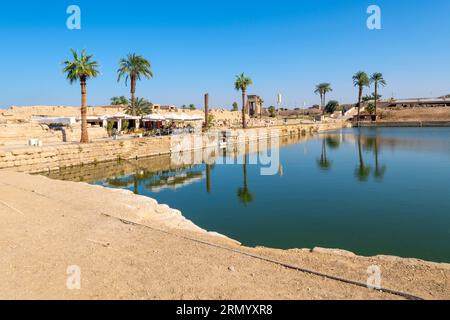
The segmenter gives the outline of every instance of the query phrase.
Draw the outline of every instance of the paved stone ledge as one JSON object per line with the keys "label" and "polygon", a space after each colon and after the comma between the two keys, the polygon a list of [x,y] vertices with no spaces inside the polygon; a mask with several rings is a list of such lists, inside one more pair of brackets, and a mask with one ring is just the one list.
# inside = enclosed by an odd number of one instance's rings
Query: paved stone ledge
{"label": "paved stone ledge", "polygon": [[[0,169],[7,169],[20,172],[33,173],[52,171],[67,167],[84,165],[108,161],[133,159],[172,153],[173,139],[179,139],[180,136],[171,137],[166,136],[162,137],[140,138],[125,140],[117,140],[99,141],[88,144],[71,143],[53,146],[33,147],[24,147],[8,150],[0,150]],[[297,125],[263,128],[255,128],[244,130],[232,130],[230,138],[232,143],[240,141],[241,134],[244,132],[247,140],[270,138],[275,135],[285,136],[294,134],[309,135],[319,131],[341,128],[347,125],[341,122]],[[217,147],[217,140],[211,139],[202,139],[202,144],[189,143],[179,151],[186,151],[198,148]],[[182,137],[186,139],[197,139],[194,135]]]}

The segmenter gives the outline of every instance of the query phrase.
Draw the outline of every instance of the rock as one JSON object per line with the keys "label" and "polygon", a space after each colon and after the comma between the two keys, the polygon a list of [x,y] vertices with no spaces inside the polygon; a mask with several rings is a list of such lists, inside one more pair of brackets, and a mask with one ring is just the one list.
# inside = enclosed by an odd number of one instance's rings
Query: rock
{"label": "rock", "polygon": [[229,266],[228,269],[230,272],[235,272],[236,271],[234,267],[235,266]]}
{"label": "rock", "polygon": [[322,253],[339,255],[343,256],[347,256],[352,257],[356,255],[352,252],[340,249],[332,249],[317,247],[316,247],[312,249],[311,252],[316,253]]}

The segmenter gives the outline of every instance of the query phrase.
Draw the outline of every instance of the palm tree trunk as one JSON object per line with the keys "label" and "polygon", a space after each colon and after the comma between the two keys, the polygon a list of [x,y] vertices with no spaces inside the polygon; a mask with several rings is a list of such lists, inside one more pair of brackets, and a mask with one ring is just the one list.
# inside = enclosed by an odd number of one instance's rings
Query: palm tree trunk
{"label": "palm tree trunk", "polygon": [[247,126],[245,119],[246,110],[245,103],[246,94],[244,89],[242,92],[242,118],[243,128],[245,129]]}
{"label": "palm tree trunk", "polygon": [[320,96],[321,101],[320,104],[320,108],[322,111],[323,107],[323,94],[321,91]]}
{"label": "palm tree trunk", "polygon": [[81,137],[80,142],[83,143],[88,143],[89,141],[88,133],[87,128],[87,109],[86,102],[87,98],[86,87],[86,79],[84,78],[80,80],[81,90]]}
{"label": "palm tree trunk", "polygon": [[374,110],[375,116],[375,121],[377,121],[377,108],[378,92],[378,84],[379,83],[375,82],[375,93],[374,91],[375,96],[375,100],[374,105],[375,105],[374,109],[376,110]]}
{"label": "palm tree trunk", "polygon": [[135,100],[136,82],[136,76],[132,74],[131,77],[131,97],[132,115],[134,116],[136,115],[135,106]]}
{"label": "palm tree trunk", "polygon": [[357,111],[357,126],[360,127],[360,111],[362,95],[363,87],[361,86],[360,85],[359,90],[358,102]]}
{"label": "palm tree trunk", "polygon": [[325,114],[325,107],[326,97],[326,93],[323,94],[322,111],[323,109],[322,114]]}

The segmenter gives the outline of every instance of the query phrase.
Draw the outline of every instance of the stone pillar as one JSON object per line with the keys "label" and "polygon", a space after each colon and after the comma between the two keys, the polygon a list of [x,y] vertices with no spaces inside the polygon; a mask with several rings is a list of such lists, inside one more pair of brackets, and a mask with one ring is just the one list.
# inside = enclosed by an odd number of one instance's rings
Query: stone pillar
{"label": "stone pillar", "polygon": [[208,126],[209,109],[209,95],[207,92],[204,97],[205,105],[205,122],[204,127],[207,128]]}

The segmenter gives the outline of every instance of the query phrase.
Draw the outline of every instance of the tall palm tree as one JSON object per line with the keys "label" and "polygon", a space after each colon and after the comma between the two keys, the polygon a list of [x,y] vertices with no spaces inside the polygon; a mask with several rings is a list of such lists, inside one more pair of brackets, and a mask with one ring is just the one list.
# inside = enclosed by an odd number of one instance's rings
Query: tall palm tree
{"label": "tall palm tree", "polygon": [[326,94],[332,91],[334,91],[333,90],[330,83],[321,83],[317,85],[316,86],[315,93],[320,95],[321,102],[320,106],[322,111],[323,110],[324,110],[326,98]]}
{"label": "tall palm tree", "polygon": [[355,87],[358,87],[359,91],[357,109],[358,107],[357,119],[357,123],[359,128],[360,120],[360,111],[361,103],[363,92],[364,87],[369,87],[370,85],[370,81],[368,76],[365,72],[361,71],[358,71],[353,77],[353,82]]}
{"label": "tall palm tree", "polygon": [[374,110],[375,115],[375,119],[376,119],[377,111],[377,101],[379,96],[378,93],[378,86],[380,85],[384,87],[387,84],[382,74],[377,72],[373,74],[372,74],[370,78],[370,82],[374,84],[375,89],[374,93],[375,101],[375,112]]}
{"label": "tall palm tree", "polygon": [[119,62],[119,69],[117,70],[118,76],[118,82],[125,76],[125,84],[127,85],[129,78],[131,82],[131,101],[132,115],[136,115],[135,110],[135,103],[136,81],[141,79],[142,76],[148,79],[153,78],[153,74],[151,70],[151,66],[149,61],[142,56],[134,54],[128,54],[126,58],[122,58]]}
{"label": "tall palm tree", "polygon": [[88,143],[89,141],[88,133],[87,128],[87,95],[86,88],[88,79],[97,77],[99,74],[99,65],[97,61],[92,60],[93,55],[86,55],[86,50],[83,50],[79,56],[76,50],[72,49],[71,50],[73,57],[73,61],[67,60],[63,62],[64,67],[63,71],[70,82],[72,84],[79,81],[81,86],[81,136],[80,143]]}
{"label": "tall palm tree", "polygon": [[244,72],[240,75],[236,76],[235,85],[235,89],[238,91],[242,91],[242,117],[243,127],[245,130],[246,126],[245,118],[246,108],[245,104],[246,96],[246,91],[248,86],[252,85],[252,81],[250,77],[245,76]]}

